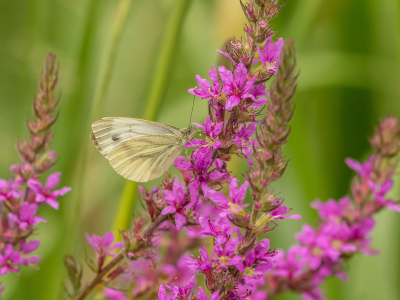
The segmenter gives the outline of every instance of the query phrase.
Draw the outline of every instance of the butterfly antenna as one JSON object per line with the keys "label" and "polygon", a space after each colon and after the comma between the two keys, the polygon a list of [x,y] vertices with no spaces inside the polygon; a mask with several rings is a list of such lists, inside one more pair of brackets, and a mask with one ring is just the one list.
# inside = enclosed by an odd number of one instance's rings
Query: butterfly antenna
{"label": "butterfly antenna", "polygon": [[191,121],[194,108],[195,96],[194,94],[194,96],[192,106],[191,114],[190,117],[189,126],[191,126]]}

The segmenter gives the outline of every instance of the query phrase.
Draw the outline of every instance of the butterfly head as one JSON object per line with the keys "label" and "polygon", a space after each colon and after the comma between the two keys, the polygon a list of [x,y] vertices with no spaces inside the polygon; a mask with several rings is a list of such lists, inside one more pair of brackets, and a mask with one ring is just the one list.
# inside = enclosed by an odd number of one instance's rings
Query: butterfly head
{"label": "butterfly head", "polygon": [[190,126],[185,128],[184,128],[180,130],[180,132],[182,136],[185,140],[190,141],[195,133],[197,132],[196,128],[192,126]]}

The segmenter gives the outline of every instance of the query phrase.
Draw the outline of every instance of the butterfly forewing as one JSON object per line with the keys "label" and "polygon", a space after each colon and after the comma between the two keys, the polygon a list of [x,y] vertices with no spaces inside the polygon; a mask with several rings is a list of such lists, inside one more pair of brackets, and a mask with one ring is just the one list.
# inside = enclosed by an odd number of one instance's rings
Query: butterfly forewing
{"label": "butterfly forewing", "polygon": [[108,158],[108,154],[117,146],[125,142],[135,138],[147,135],[158,135],[171,134],[180,137],[181,135],[178,128],[154,122],[139,119],[120,117],[107,117],[97,121],[92,124],[92,129],[91,138],[97,149],[99,150],[101,154]]}
{"label": "butterfly forewing", "polygon": [[165,173],[179,155],[184,145],[182,139],[176,135],[167,134],[163,135],[146,135],[132,139],[121,144],[114,148],[109,154],[108,158],[111,165],[117,173],[130,180],[140,182],[145,182],[158,177]]}

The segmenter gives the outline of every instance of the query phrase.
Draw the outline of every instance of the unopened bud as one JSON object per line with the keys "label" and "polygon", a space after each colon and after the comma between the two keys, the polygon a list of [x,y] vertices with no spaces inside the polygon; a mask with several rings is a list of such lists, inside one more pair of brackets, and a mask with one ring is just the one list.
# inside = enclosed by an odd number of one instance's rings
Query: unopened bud
{"label": "unopened bud", "polygon": [[266,28],[267,27],[267,23],[265,21],[261,21],[259,23],[258,21],[258,25],[261,27],[259,28]]}

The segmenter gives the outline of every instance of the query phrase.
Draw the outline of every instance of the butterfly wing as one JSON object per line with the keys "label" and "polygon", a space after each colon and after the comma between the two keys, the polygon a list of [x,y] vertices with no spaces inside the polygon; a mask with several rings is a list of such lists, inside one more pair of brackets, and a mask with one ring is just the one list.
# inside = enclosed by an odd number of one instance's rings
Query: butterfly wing
{"label": "butterfly wing", "polygon": [[179,155],[184,147],[184,141],[179,136],[172,134],[165,134],[163,135],[144,135],[124,142],[115,147],[108,155],[109,162],[116,172],[127,179],[138,182],[146,182],[160,176],[165,173]]}
{"label": "butterfly wing", "polygon": [[178,128],[155,122],[145,120],[122,117],[107,117],[92,123],[92,129],[91,138],[94,144],[101,154],[107,158],[110,152],[119,145],[127,141],[140,137],[148,135],[175,135],[179,137],[181,136]]}

